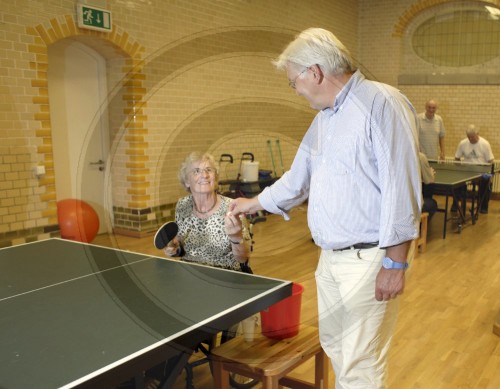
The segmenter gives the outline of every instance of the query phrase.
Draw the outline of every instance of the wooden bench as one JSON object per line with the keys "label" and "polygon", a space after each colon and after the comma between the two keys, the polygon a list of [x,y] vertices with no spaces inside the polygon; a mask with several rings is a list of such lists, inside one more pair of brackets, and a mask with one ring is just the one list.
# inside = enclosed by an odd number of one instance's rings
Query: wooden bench
{"label": "wooden bench", "polygon": [[[295,337],[281,340],[270,339],[258,333],[252,342],[245,341],[243,336],[239,336],[212,350],[214,381],[214,389],[229,389],[229,373],[233,372],[248,377],[258,379],[262,382],[262,389],[277,389],[283,386],[291,388],[309,389],[328,389],[328,380],[329,362],[319,342],[318,329],[314,327],[302,326]],[[302,380],[286,376],[289,372],[309,359],[315,356],[315,383],[309,383]]]}

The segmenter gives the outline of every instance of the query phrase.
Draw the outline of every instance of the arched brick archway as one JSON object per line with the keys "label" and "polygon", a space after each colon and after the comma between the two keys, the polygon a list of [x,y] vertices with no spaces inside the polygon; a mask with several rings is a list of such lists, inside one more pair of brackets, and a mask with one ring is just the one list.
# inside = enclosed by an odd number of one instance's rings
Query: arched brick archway
{"label": "arched brick archway", "polygon": [[[128,107],[136,107],[141,107],[144,94],[142,87],[141,66],[144,48],[124,31],[115,25],[110,33],[92,31],[78,28],[72,15],[67,15],[51,19],[48,24],[42,24],[27,28],[27,34],[33,37],[33,43],[28,46],[28,50],[31,55],[30,67],[34,72],[34,76],[30,83],[33,89],[32,103],[39,109],[33,115],[35,121],[40,122],[40,127],[34,132],[38,141],[37,152],[43,157],[43,163],[46,167],[46,176],[40,180],[40,185],[46,185],[46,192],[43,199],[47,202],[47,207],[43,214],[49,220],[49,224],[57,224],[57,214],[54,167],[53,162],[52,133],[50,115],[47,72],[48,68],[48,47],[56,42],[69,38],[85,38],[84,44],[92,42],[91,46],[107,58],[119,55],[126,58],[124,73],[128,75],[123,79],[121,87],[124,92],[121,97],[129,102]],[[142,135],[147,130],[139,108],[136,110],[131,109],[130,118],[135,114],[133,127],[129,129],[130,141],[127,148],[126,153],[132,161],[128,168],[134,168],[133,160],[137,153],[134,143],[134,131],[141,130]]]}
{"label": "arched brick archway", "polygon": [[[122,120],[112,127],[115,145],[119,144],[119,152],[126,160],[121,166],[126,173],[121,182],[126,184],[126,188],[119,187],[122,194],[126,193],[126,214],[144,213],[151,208],[151,176],[154,172],[149,171],[149,154],[147,119],[143,111],[151,94],[165,82],[183,72],[220,56],[230,56],[234,53],[278,53],[296,32],[282,29],[240,28],[233,30],[209,30],[173,43],[150,54],[150,58],[143,58],[145,49],[125,32],[114,25],[112,34],[79,29],[72,16],[66,15],[52,19],[47,23],[28,28],[27,33],[35,38],[29,49],[29,53],[33,56],[30,65],[35,72],[31,84],[35,92],[31,101],[39,108],[33,117],[41,125],[36,131],[36,136],[39,140],[37,151],[43,158],[47,173],[40,183],[48,188],[42,200],[48,204],[43,216],[49,219],[49,224],[57,224],[55,181],[52,153],[52,134],[51,130],[47,75],[48,61],[48,47],[58,41],[69,38],[80,40],[108,58],[118,57],[125,58],[125,66],[121,70],[124,76],[110,95],[111,105],[122,107],[120,114]],[[143,87],[148,82],[149,88]],[[142,224],[137,229],[143,230]]]}

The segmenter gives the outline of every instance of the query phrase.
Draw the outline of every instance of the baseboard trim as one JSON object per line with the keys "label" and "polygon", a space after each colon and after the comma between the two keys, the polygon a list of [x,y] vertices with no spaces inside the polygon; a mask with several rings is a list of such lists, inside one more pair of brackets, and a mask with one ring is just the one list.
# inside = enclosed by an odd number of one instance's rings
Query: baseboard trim
{"label": "baseboard trim", "polygon": [[113,233],[119,235],[127,236],[137,238],[141,238],[145,237],[152,236],[154,235],[156,231],[155,230],[145,231],[136,231],[119,228],[113,228]]}

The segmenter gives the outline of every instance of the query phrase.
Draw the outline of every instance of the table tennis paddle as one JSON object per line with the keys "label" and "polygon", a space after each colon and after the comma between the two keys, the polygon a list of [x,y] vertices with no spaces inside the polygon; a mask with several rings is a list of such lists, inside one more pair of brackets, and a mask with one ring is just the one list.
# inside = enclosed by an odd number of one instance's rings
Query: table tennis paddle
{"label": "table tennis paddle", "polygon": [[174,221],[169,221],[161,226],[157,231],[154,237],[154,246],[158,249],[164,249],[168,244],[178,233],[178,226]]}

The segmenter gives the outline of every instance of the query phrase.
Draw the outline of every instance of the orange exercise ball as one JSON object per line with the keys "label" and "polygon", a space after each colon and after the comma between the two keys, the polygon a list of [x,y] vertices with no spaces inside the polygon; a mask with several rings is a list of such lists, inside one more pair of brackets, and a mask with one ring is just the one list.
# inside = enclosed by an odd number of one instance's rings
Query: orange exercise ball
{"label": "orange exercise ball", "polygon": [[73,199],[66,199],[57,202],[57,207],[58,221],[61,233],[61,237],[64,239],[72,240],[89,243],[95,238],[99,229],[99,219],[95,210],[87,203],[81,200]]}

